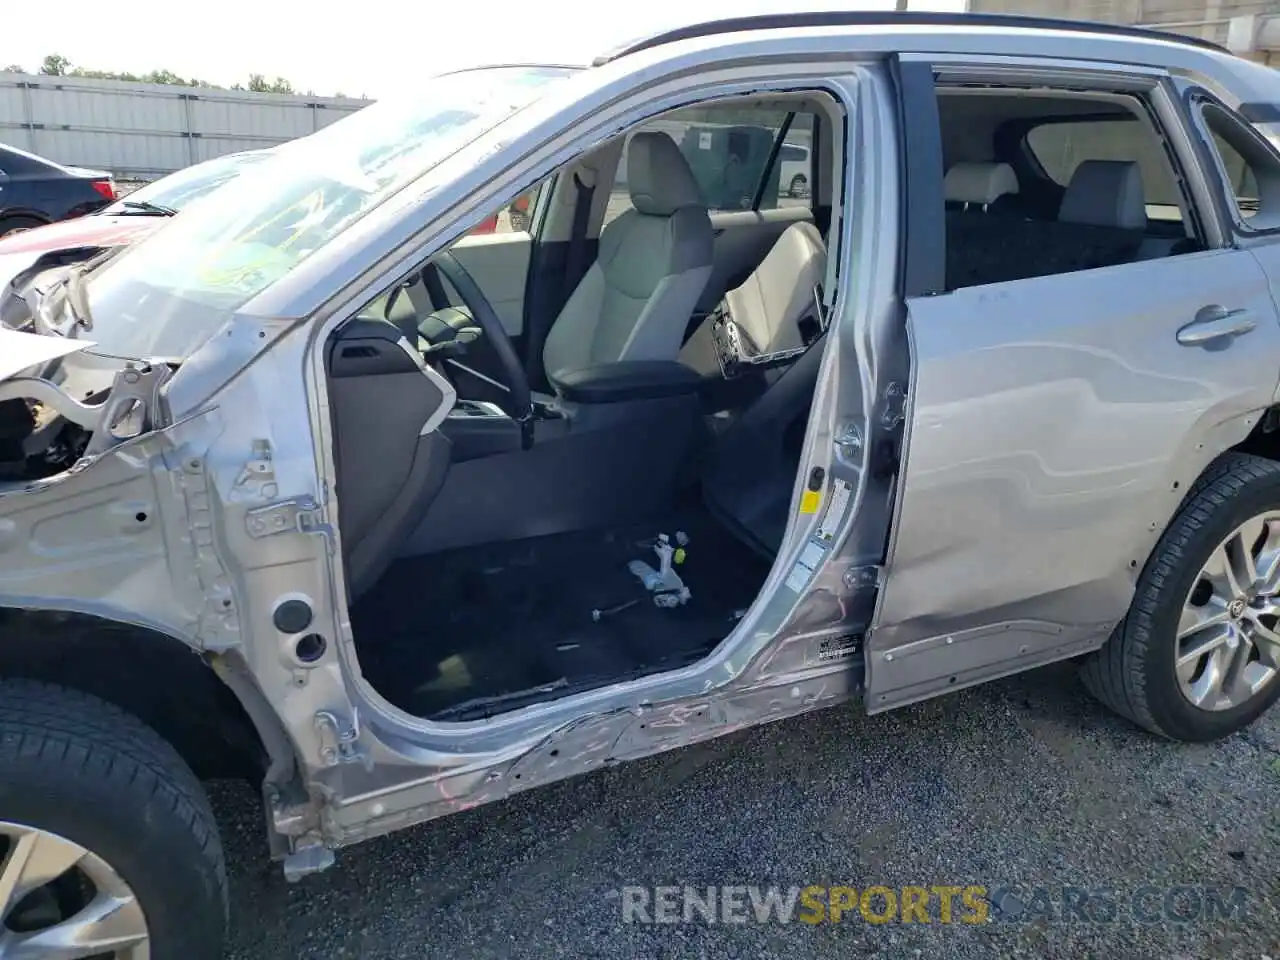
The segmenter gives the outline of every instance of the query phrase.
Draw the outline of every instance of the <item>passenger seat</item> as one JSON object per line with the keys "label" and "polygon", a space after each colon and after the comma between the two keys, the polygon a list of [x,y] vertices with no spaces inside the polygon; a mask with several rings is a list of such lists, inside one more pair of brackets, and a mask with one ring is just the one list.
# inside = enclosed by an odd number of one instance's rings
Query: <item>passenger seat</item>
{"label": "passenger seat", "polygon": [[725,292],[724,305],[741,331],[747,334],[760,353],[769,353],[801,347],[805,342],[801,330],[801,321],[814,314],[814,290],[823,280],[826,270],[826,250],[821,235],[815,226],[807,222],[798,222],[785,230],[757,268],[739,287]]}
{"label": "passenger seat", "polygon": [[[821,234],[810,222],[796,222],[782,233],[758,267],[737,288],[727,291],[716,313],[731,319],[757,356],[802,347],[812,338],[806,338],[802,324],[811,317],[816,323],[815,290],[822,282],[826,272],[826,249]],[[712,337],[714,315],[703,322],[682,350],[680,360],[706,376],[720,375]]]}
{"label": "passenger seat", "polygon": [[1107,228],[1120,231],[1144,231],[1147,225],[1144,188],[1139,165],[1132,161],[1098,160],[1085,160],[1076,168],[1065,191],[1057,218],[1059,222]]}

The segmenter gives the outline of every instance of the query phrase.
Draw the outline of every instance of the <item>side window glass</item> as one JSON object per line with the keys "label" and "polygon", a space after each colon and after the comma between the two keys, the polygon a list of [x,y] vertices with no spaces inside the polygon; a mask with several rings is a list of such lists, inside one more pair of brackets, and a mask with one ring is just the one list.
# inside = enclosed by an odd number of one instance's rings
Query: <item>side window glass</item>
{"label": "side window glass", "polygon": [[527,233],[531,232],[532,215],[542,188],[541,184],[520,195],[500,210],[490,214],[468,233],[469,236],[517,233]]}
{"label": "side window glass", "polygon": [[1202,101],[1199,106],[1199,118],[1213,151],[1228,198],[1233,202],[1235,214],[1241,224],[1251,230],[1280,230],[1280,159],[1270,145],[1244,122],[1214,101]]}
{"label": "side window glass", "polygon": [[[712,211],[768,210],[786,206],[808,205],[813,179],[813,115],[795,114],[774,157],[774,148],[788,116],[784,111],[714,105],[683,110],[648,123],[639,130],[663,132],[674,141],[689,164],[700,190],[702,201]],[[605,224],[631,207],[626,168],[628,137],[619,163],[605,219]]]}

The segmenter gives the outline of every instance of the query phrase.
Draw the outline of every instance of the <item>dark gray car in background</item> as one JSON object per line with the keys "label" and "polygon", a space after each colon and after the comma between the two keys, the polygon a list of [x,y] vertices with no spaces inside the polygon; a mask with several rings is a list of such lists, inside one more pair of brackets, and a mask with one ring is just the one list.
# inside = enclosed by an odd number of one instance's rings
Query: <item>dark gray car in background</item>
{"label": "dark gray car in background", "polygon": [[98,210],[117,198],[117,192],[111,173],[62,165],[0,142],[0,236],[54,222],[81,216]]}

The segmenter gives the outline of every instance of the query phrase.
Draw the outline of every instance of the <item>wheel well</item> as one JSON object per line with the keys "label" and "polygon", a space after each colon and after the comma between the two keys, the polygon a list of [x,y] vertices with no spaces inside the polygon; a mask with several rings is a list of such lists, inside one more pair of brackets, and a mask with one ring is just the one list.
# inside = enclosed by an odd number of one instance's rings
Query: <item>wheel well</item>
{"label": "wheel well", "polygon": [[52,222],[48,217],[37,211],[25,208],[13,208],[0,211],[0,222],[16,219],[31,220],[39,222],[40,224],[47,225]]}
{"label": "wheel well", "polygon": [[238,697],[204,658],[182,642],[155,631],[80,614],[0,608],[0,677],[41,680],[90,694],[115,705],[141,720],[170,742],[200,779],[244,777],[259,784],[270,762],[262,739]]}
{"label": "wheel well", "polygon": [[1255,455],[1274,461],[1280,462],[1280,404],[1266,409],[1248,436],[1233,448],[1236,451]]}

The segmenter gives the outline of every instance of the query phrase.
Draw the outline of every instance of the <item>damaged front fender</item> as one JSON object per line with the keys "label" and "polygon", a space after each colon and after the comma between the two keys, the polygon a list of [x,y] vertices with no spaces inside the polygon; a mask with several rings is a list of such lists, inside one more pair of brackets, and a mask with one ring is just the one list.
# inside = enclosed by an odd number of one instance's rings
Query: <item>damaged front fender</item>
{"label": "damaged front fender", "polygon": [[0,607],[64,610],[140,625],[180,638],[194,647],[224,646],[239,633],[230,592],[202,569],[197,534],[188,506],[202,497],[202,478],[183,472],[180,453],[166,431],[154,431],[117,443],[104,453],[82,457],[73,468],[35,482],[0,485]]}

